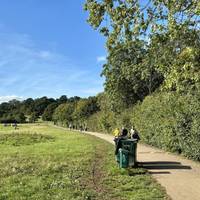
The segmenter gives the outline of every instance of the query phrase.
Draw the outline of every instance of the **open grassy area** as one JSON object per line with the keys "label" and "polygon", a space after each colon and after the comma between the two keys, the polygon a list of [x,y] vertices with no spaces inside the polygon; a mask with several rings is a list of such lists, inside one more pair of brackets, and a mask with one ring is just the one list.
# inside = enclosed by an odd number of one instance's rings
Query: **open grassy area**
{"label": "open grassy area", "polygon": [[17,130],[0,125],[0,200],[33,200],[54,199],[65,200],[88,200],[92,199],[115,200],[159,200],[167,198],[164,190],[142,169],[120,170],[116,164],[114,157],[114,147],[110,144],[94,137],[78,133],[69,132],[41,124],[30,125],[20,125]]}

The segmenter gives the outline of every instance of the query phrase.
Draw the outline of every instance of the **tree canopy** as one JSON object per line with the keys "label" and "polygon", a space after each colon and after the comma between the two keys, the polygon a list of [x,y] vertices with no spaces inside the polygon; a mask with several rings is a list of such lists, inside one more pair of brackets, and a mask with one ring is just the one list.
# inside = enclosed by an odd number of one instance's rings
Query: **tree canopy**
{"label": "tree canopy", "polygon": [[[192,88],[196,87],[199,80],[199,44],[200,40],[199,36],[200,20],[200,4],[198,0],[151,0],[147,1],[135,0],[87,0],[85,4],[85,10],[89,12],[88,20],[89,24],[95,29],[99,30],[106,38],[107,54],[107,61],[103,68],[102,75],[106,78],[105,87],[106,91],[114,103],[113,107],[118,107],[116,103],[125,107],[135,104],[138,100],[142,101],[144,97],[152,93],[157,89],[176,90],[182,92],[186,86]],[[192,75],[195,71],[195,76]]]}

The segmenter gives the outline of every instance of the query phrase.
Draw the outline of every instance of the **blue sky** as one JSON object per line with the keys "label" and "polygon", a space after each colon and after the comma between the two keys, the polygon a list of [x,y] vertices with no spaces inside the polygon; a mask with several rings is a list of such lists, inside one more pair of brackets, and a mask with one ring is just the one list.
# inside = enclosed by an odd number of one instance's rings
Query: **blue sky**
{"label": "blue sky", "polygon": [[76,95],[84,97],[97,94],[103,90],[103,80],[100,75],[106,54],[105,45],[105,41],[102,35],[92,29],[86,21],[87,15],[83,10],[84,0],[74,0],[72,1],[60,0],[0,0],[0,102],[15,98],[24,99],[30,97],[34,98],[43,96],[54,97],[58,97],[62,95],[72,96]]}

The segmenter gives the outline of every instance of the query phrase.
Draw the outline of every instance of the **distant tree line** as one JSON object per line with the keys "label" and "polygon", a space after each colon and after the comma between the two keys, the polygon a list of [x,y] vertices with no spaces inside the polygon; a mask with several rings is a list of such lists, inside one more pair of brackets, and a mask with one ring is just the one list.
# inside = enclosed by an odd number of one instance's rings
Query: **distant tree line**
{"label": "distant tree line", "polygon": [[55,123],[60,123],[63,125],[68,125],[71,123],[77,124],[84,123],[88,117],[96,112],[100,109],[97,103],[97,97],[81,98],[77,96],[68,98],[66,95],[63,95],[58,99],[43,97],[35,99],[29,98],[23,101],[13,100],[0,104],[0,123],[21,123],[30,122],[32,123],[36,121],[40,118],[44,121],[52,121]]}

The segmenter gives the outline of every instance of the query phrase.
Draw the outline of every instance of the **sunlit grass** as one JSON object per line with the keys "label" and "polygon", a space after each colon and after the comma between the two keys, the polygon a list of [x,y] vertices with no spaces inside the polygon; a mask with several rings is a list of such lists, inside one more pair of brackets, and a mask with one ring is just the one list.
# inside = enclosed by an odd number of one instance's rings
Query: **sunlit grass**
{"label": "sunlit grass", "polygon": [[[82,134],[70,132],[50,127],[44,124],[30,125],[20,125],[16,131],[9,127],[5,127],[1,126],[0,131],[0,138],[10,135],[4,143],[0,143],[0,199],[18,200],[33,199],[60,199],[65,200],[107,199],[111,199],[115,200],[122,199],[126,200],[131,199],[144,200],[164,199],[166,195],[162,188],[147,174],[145,170],[141,169],[120,170],[115,162],[113,150],[113,146],[108,143],[96,138]],[[19,145],[12,145],[17,141],[21,141]],[[50,140],[43,140],[50,137]],[[38,137],[42,137],[39,142]]]}

